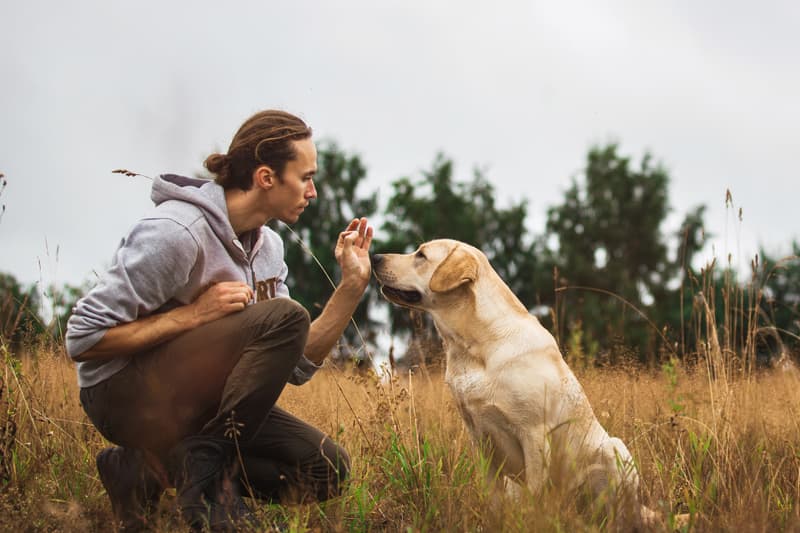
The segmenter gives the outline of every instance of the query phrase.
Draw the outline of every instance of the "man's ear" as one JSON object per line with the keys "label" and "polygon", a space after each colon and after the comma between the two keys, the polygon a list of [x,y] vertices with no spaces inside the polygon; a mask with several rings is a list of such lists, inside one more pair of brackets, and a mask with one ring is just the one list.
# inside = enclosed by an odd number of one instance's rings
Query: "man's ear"
{"label": "man's ear", "polygon": [[435,270],[429,284],[430,289],[434,292],[445,292],[450,291],[466,283],[475,281],[477,277],[478,262],[474,255],[461,246],[456,246],[439,266]]}
{"label": "man's ear", "polygon": [[271,188],[275,184],[276,179],[274,171],[268,165],[259,165],[253,172],[253,182],[255,186],[265,189]]}

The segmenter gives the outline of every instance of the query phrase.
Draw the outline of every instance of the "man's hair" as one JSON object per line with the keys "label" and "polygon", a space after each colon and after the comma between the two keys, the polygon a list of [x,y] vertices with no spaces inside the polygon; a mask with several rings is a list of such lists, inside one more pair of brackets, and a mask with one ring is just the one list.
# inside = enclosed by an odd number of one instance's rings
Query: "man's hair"
{"label": "man's hair", "polygon": [[301,119],[287,112],[276,110],[265,110],[257,113],[245,121],[233,137],[227,154],[214,153],[206,158],[204,165],[215,177],[215,181],[225,189],[237,188],[248,191],[252,186],[252,174],[259,165],[267,165],[274,171],[278,179],[282,180],[282,174],[287,162],[295,159],[297,154],[292,141],[310,138],[313,131]]}

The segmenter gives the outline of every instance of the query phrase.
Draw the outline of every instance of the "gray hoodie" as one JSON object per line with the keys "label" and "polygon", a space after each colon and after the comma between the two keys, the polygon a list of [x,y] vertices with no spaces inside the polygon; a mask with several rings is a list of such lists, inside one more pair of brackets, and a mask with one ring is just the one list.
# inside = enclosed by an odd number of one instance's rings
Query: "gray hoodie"
{"label": "gray hoodie", "polygon": [[[223,188],[214,182],[174,175],[161,175],[154,180],[151,197],[155,205],[154,209],[134,226],[117,250],[110,267],[93,289],[77,303],[67,324],[66,349],[71,357],[75,358],[95,345],[111,327],[191,303],[212,284],[224,281],[243,281],[253,287],[257,300],[289,296],[286,280],[288,270],[284,260],[283,240],[266,226],[237,238],[229,221]],[[132,356],[122,356],[102,361],[77,362],[78,382],[81,387],[89,387],[106,379],[126,366]],[[310,379],[318,367],[303,356],[289,381],[299,385]]]}

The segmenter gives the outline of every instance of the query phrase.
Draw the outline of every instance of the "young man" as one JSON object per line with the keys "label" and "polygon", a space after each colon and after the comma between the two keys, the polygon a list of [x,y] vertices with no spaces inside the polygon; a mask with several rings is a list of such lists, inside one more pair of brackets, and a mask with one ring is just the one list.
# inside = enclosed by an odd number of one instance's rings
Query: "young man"
{"label": "young man", "polygon": [[175,483],[181,513],[192,528],[227,529],[250,517],[240,491],[269,499],[293,496],[323,500],[337,494],[350,466],[346,452],[319,431],[274,405],[287,381],[299,385],[310,379],[340,337],[368,285],[370,274],[369,249],[374,232],[365,218],[356,219],[339,235],[334,254],[341,269],[341,280],[320,316],[310,324],[308,312],[289,298],[282,240],[264,224],[273,219],[294,224],[315,196],[316,151],[309,128],[298,118],[282,111],[263,111],[248,119],[235,134],[227,153],[208,156],[206,166],[215,176],[214,182],[165,174],[153,180],[152,197],[156,207],[133,227],[118,249],[111,266],[97,286],[79,301],[68,324],[67,351],[77,363],[81,402],[91,421],[105,438],[119,446],[103,450],[97,457],[98,470],[116,517],[128,530],[143,527],[166,484]]}

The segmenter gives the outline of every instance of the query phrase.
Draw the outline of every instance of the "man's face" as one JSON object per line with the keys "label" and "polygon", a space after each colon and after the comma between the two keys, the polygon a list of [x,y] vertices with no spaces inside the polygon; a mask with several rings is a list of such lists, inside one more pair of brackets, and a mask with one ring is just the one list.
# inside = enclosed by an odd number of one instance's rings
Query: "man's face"
{"label": "man's face", "polygon": [[270,194],[276,218],[288,224],[292,224],[296,222],[311,200],[318,196],[314,185],[313,178],[317,170],[317,153],[316,148],[311,138],[292,141],[297,157],[287,163],[282,174],[282,179],[276,179],[275,184]]}

